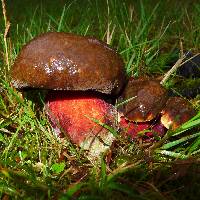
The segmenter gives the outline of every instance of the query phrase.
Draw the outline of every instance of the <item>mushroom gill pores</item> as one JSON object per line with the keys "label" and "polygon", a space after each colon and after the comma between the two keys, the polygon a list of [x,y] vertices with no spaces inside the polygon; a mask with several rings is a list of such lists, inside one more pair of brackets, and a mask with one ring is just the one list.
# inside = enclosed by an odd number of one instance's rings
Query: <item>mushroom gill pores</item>
{"label": "mushroom gill pores", "polygon": [[[110,48],[107,44],[92,37],[85,37],[68,33],[49,32],[36,37],[23,47],[16,59],[11,71],[12,82],[13,86],[19,89],[28,88],[47,89],[50,91],[46,98],[47,113],[52,124],[56,130],[60,129],[65,134],[69,137],[71,141],[81,146],[84,142],[84,149],[93,149],[94,153],[98,154],[106,149],[111,143],[113,139],[113,135],[99,124],[105,124],[115,127],[115,119],[117,111],[113,105],[107,103],[106,99],[110,96],[117,96],[124,86],[127,79],[122,59],[117,52]],[[98,152],[93,146],[100,146]],[[104,142],[108,144],[107,146],[103,144]]]}

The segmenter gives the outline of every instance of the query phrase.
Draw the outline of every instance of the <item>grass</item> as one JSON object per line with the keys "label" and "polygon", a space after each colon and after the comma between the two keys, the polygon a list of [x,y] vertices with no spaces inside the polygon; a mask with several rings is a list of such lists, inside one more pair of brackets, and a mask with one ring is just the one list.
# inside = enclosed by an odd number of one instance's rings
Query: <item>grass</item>
{"label": "grass", "polygon": [[[19,1],[7,1],[7,14],[11,23],[8,33],[0,32],[0,69],[0,155],[0,198],[5,199],[131,199],[198,199],[200,173],[199,168],[200,137],[199,129],[200,119],[200,113],[174,132],[170,131],[158,142],[151,144],[132,142],[122,139],[118,141],[115,147],[111,148],[113,161],[109,161],[109,154],[103,156],[100,165],[93,165],[87,160],[83,151],[66,140],[60,140],[54,135],[43,108],[44,94],[36,92],[29,94],[33,98],[23,98],[21,93],[13,88],[10,84],[9,70],[23,45],[38,34],[49,31],[62,31],[94,36],[105,41],[118,50],[125,63],[126,70],[129,75],[139,76],[145,74],[153,76],[164,75],[169,68],[170,63],[175,62],[179,56],[179,49],[185,51],[190,50],[196,54],[200,49],[200,6],[196,1],[186,2],[154,1],[150,4],[146,1],[133,1],[105,0],[86,0],[83,7],[81,1],[34,1],[23,0]],[[177,78],[174,73],[166,82],[166,86],[176,89],[176,82]],[[5,18],[1,14],[0,19],[0,30],[6,30]],[[197,96],[192,102],[199,112],[199,97]],[[200,80],[193,81],[195,85]],[[184,87],[184,80],[181,85]]]}

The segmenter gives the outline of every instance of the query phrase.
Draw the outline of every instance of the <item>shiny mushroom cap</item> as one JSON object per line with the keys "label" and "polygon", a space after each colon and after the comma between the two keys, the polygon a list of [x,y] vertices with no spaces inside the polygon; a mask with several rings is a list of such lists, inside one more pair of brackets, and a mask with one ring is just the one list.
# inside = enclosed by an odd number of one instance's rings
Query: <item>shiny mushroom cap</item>
{"label": "shiny mushroom cap", "polygon": [[159,81],[155,80],[151,80],[144,78],[146,79],[140,79],[136,80],[131,78],[123,92],[122,97],[125,102],[123,106],[122,111],[124,115],[128,120],[138,122],[142,122],[149,121],[156,117],[157,114],[160,113],[166,102],[168,98],[168,94],[167,90],[160,85]]}
{"label": "shiny mushroom cap", "polygon": [[16,60],[11,70],[12,83],[17,89],[28,88],[38,88],[58,90],[78,90],[82,91],[91,90],[107,94],[118,94],[122,88],[126,80],[126,78],[123,61],[119,55],[105,43],[92,37],[85,37],[69,33],[49,32],[36,37],[23,47]]}
{"label": "shiny mushroom cap", "polygon": [[170,97],[167,102],[166,105],[162,111],[161,123],[167,128],[169,129],[170,127],[173,131],[174,130],[187,121],[193,117],[196,113],[192,106],[188,101],[181,97]]}

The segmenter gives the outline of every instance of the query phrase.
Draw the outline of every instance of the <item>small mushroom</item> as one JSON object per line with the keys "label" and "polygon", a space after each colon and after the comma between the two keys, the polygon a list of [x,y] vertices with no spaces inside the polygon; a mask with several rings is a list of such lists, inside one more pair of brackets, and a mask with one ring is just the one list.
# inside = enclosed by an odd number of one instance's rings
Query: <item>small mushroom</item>
{"label": "small mushroom", "polygon": [[140,122],[149,121],[153,119],[159,114],[166,103],[166,102],[168,98],[168,94],[167,90],[160,85],[159,81],[155,80],[150,80],[146,78],[144,79],[130,79],[128,83],[128,84],[123,92],[122,97],[127,103],[123,104],[123,106],[122,111],[124,115],[128,120],[136,122]]}
{"label": "small mushroom", "polygon": [[115,126],[115,119],[116,109],[106,101],[110,95],[118,96],[126,81],[126,75],[123,62],[119,55],[105,43],[92,37],[85,37],[69,33],[65,33],[49,32],[41,35],[35,38],[23,47],[14,64],[11,71],[12,80],[13,86],[19,89],[30,88],[49,89],[50,91],[46,98],[46,102],[47,112],[53,127],[59,132],[65,133],[72,141],[85,149],[91,150],[97,156],[102,152],[109,147],[113,140],[113,135],[96,122],[102,123],[111,126]]}
{"label": "small mushroom", "polygon": [[157,80],[151,80],[146,78],[144,79],[136,79],[138,80],[131,79],[125,89],[122,95],[123,99],[125,99],[125,104],[121,107],[122,115],[120,123],[122,129],[125,130],[125,133],[130,136],[134,139],[136,136],[142,132],[145,135],[150,137],[154,135],[155,131],[159,136],[163,136],[167,129],[171,128],[173,131],[177,128],[182,124],[192,118],[196,113],[192,106],[188,101],[181,97],[168,97],[168,93],[166,89],[161,86]]}
{"label": "small mushroom", "polygon": [[122,113],[120,124],[123,130],[125,129],[126,134],[130,135],[134,139],[138,134],[142,132],[146,135],[151,136],[155,134],[163,135],[165,131],[165,127],[160,123],[155,123],[154,119],[159,115],[162,109],[165,105],[167,101],[168,97],[168,91],[160,85],[159,80],[151,80],[147,78],[142,78],[138,79],[130,79],[125,89],[122,94],[122,98],[124,101],[123,105],[120,109]]}
{"label": "small mushroom", "polygon": [[184,123],[190,119],[194,116],[195,116],[196,112],[188,101],[181,97],[170,97],[167,102],[161,113],[162,113],[161,121],[164,126],[168,129],[170,128],[173,130],[177,129],[179,127]]}

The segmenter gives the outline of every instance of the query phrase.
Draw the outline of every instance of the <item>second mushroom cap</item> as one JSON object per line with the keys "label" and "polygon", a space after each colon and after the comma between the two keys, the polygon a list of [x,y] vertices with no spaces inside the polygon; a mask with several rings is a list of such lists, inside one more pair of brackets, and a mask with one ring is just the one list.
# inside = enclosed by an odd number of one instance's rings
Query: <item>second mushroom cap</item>
{"label": "second mushroom cap", "polygon": [[127,119],[131,121],[140,122],[149,121],[156,117],[156,115],[160,113],[166,102],[168,98],[168,94],[167,90],[160,85],[159,81],[155,80],[151,80],[144,78],[146,79],[130,79],[122,95],[123,100],[126,101],[123,106],[122,111],[124,115]]}

